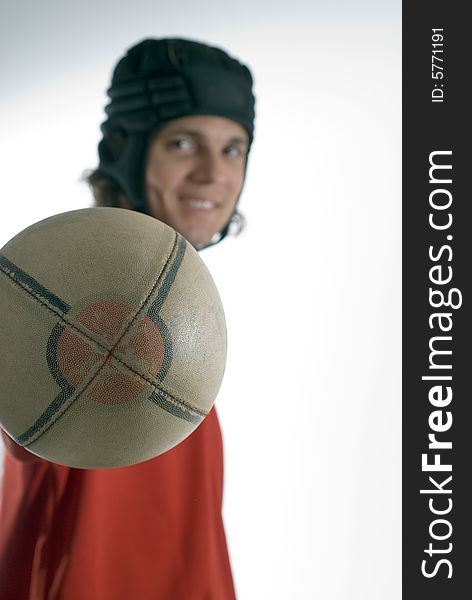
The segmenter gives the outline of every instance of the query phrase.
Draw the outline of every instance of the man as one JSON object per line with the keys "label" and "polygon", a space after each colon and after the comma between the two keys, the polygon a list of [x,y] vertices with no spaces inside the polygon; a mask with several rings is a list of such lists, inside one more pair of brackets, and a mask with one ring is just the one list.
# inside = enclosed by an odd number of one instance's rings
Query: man
{"label": "man", "polygon": [[[235,597],[221,516],[222,486],[222,453],[221,434],[214,409],[191,436],[165,454],[135,466],[105,470],[81,470],[60,466],[38,458],[16,444],[4,433],[6,447],[0,523],[0,597],[10,600],[181,600],[229,600]],[[146,40],[130,49],[114,70],[102,140],[99,146],[100,165],[89,177],[98,205],[123,207],[147,213],[171,225],[199,249],[221,241],[240,218],[236,206],[244,181],[247,158],[253,135],[254,103],[251,74],[246,68],[220,50],[185,40]]]}

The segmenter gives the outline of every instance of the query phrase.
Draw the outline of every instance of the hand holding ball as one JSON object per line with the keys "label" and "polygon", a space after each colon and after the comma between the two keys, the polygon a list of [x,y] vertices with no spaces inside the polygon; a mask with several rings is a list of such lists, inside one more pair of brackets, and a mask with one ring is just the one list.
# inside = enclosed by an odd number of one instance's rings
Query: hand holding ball
{"label": "hand holding ball", "polygon": [[61,214],[32,225],[8,242],[0,252],[0,424],[15,441],[40,457],[72,467],[100,468],[130,465],[156,456],[178,444],[195,429],[212,407],[222,379],[226,355],[226,331],[223,311],[217,290],[204,264],[194,249],[169,227],[150,217],[132,211],[108,208],[93,208]]}

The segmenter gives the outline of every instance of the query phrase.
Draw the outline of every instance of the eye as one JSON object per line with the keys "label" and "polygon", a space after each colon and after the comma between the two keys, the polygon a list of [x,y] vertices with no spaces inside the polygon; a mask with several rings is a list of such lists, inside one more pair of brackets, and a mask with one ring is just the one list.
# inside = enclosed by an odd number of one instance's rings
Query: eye
{"label": "eye", "polygon": [[195,145],[192,140],[183,137],[179,137],[174,139],[169,142],[169,148],[175,150],[182,152],[188,152],[192,151]]}
{"label": "eye", "polygon": [[245,152],[241,146],[236,144],[230,144],[224,148],[224,154],[227,156],[236,158],[241,157],[245,155]]}

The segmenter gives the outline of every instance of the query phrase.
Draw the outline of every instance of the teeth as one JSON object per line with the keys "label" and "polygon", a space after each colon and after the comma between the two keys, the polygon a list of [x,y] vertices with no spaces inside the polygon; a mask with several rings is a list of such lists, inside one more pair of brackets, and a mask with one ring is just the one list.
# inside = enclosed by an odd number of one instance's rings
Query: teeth
{"label": "teeth", "polygon": [[208,200],[187,199],[186,201],[189,206],[195,208],[209,210],[213,208],[214,208],[214,203]]}

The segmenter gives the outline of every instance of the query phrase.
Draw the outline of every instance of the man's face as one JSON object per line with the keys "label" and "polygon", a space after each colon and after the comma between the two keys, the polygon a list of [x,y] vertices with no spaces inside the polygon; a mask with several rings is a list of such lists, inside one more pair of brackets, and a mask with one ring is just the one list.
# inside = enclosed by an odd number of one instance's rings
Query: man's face
{"label": "man's face", "polygon": [[156,135],[150,144],[145,174],[146,192],[150,214],[171,226],[185,237],[194,246],[205,244],[226,225],[233,211],[244,182],[246,156],[248,148],[248,136],[244,128],[236,122],[222,117],[210,116],[190,116],[174,120],[165,125]]}

